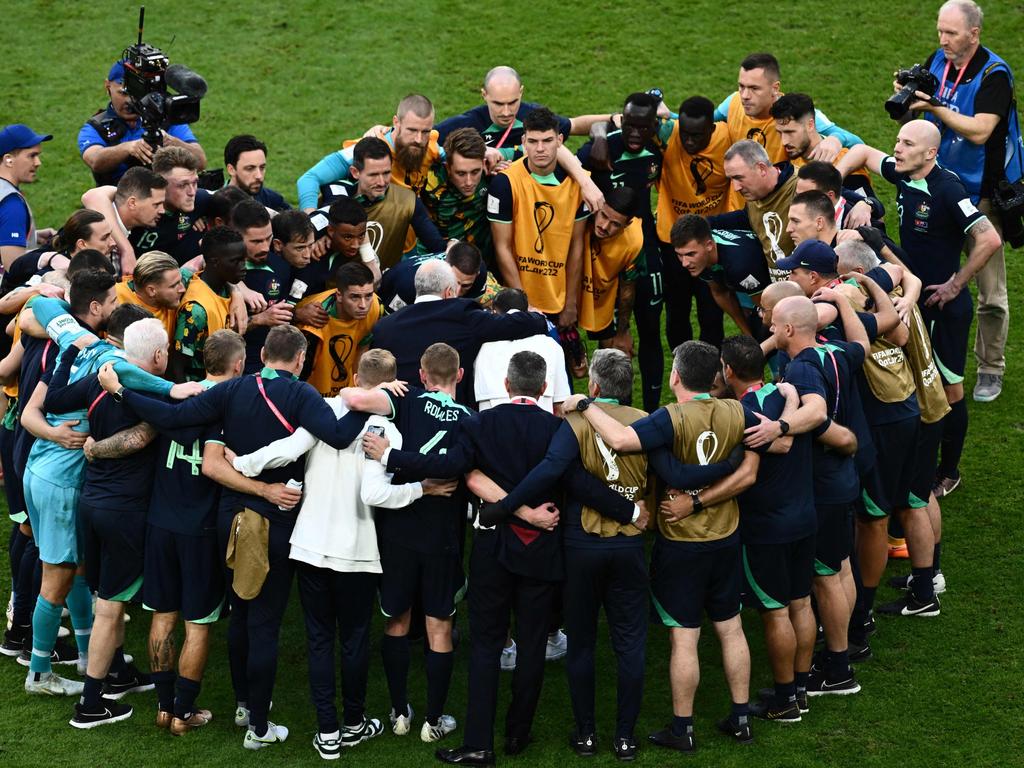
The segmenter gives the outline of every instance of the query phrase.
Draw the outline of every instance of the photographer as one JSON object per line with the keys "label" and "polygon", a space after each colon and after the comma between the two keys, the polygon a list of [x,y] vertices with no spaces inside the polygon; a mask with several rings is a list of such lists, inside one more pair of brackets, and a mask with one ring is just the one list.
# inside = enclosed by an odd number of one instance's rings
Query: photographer
{"label": "photographer", "polygon": [[[923,64],[939,83],[934,95],[917,91],[918,100],[910,103],[910,109],[938,126],[942,135],[937,161],[958,175],[971,198],[1002,235],[1003,224],[998,208],[993,207],[993,192],[1000,181],[1019,182],[1024,167],[1019,124],[1014,104],[1012,74],[1006,62],[979,43],[984,13],[973,0],[948,0],[939,10],[937,26],[940,46]],[[975,401],[990,402],[1001,394],[1005,362],[1004,353],[1009,321],[1004,253],[1001,247],[977,275],[978,293],[978,322],[974,350],[978,366],[978,376],[973,395]]]}
{"label": "photographer", "polygon": [[[133,106],[132,99],[124,85],[125,68],[122,61],[117,61],[110,70],[104,85],[110,100],[105,110],[98,112],[83,124],[78,136],[78,147],[84,162],[89,166],[98,185],[114,185],[129,167],[136,165],[150,166],[156,149],[143,139],[144,127]],[[205,153],[187,124],[174,124],[161,133],[162,146],[178,146],[186,149],[195,156],[201,171],[206,165]]]}

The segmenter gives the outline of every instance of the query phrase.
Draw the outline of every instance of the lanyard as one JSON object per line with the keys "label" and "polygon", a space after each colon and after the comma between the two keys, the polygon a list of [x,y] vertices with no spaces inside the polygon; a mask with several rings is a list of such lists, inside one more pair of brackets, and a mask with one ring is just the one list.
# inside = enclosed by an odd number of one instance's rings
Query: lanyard
{"label": "lanyard", "polygon": [[838,367],[836,359],[831,349],[826,346],[824,347],[832,362],[834,370],[835,378],[836,394],[835,405],[832,417],[834,421],[837,418],[840,400],[840,381],[838,371]]}
{"label": "lanyard", "polygon": [[500,149],[508,137],[511,130],[515,124],[516,120],[514,116],[513,120],[506,129],[501,137],[495,146],[496,149]]}
{"label": "lanyard", "polygon": [[953,85],[950,89],[947,96],[945,91],[946,81],[952,62],[947,59],[940,85],[939,93],[940,97],[950,101],[963,76],[967,67],[966,63],[960,70]]}
{"label": "lanyard", "polygon": [[257,385],[260,393],[269,408],[278,420],[285,428],[289,434],[294,433],[295,430],[285,418],[266,394],[263,382],[262,376],[257,373],[256,378]]}
{"label": "lanyard", "polygon": [[764,386],[763,382],[749,387],[742,394],[740,399],[753,392],[757,391]]}

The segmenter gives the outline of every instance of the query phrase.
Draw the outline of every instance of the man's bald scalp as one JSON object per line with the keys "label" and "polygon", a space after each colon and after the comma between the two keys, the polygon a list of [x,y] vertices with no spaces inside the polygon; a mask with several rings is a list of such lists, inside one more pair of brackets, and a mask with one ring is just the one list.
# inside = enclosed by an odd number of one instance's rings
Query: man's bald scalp
{"label": "man's bald scalp", "polygon": [[816,332],[818,319],[813,302],[804,296],[789,296],[778,302],[773,311],[773,320],[775,324],[790,324],[799,332],[812,334]]}
{"label": "man's bald scalp", "polygon": [[763,291],[761,295],[761,305],[766,309],[771,309],[777,305],[782,299],[789,297],[803,296],[803,290],[795,283],[791,281],[781,281],[767,286]]}
{"label": "man's bald scalp", "polygon": [[902,130],[907,132],[905,136],[914,140],[918,143],[927,147],[938,149],[941,142],[941,136],[938,127],[933,123],[929,121],[921,119],[916,119],[905,124]]}
{"label": "man's bald scalp", "polygon": [[493,68],[486,73],[483,83],[483,88],[486,90],[494,80],[498,79],[505,80],[512,80],[518,85],[522,84],[521,79],[518,73],[514,68],[505,65],[501,65]]}

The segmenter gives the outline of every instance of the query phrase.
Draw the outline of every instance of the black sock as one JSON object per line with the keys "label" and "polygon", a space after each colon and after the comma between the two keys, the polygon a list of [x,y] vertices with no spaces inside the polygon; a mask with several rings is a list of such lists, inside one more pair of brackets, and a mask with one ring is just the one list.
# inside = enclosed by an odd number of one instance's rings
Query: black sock
{"label": "black sock", "polygon": [[201,682],[178,676],[175,688],[174,713],[175,717],[185,720],[194,713],[194,709],[195,701],[201,689]]}
{"label": "black sock", "polygon": [[781,708],[788,706],[796,701],[796,683],[794,682],[784,683],[775,682],[774,686],[775,694],[775,705]]}
{"label": "black sock", "polygon": [[732,702],[731,707],[730,720],[732,724],[738,726],[747,724],[749,717],[749,702],[738,703]]}
{"label": "black sock", "polygon": [[692,730],[693,724],[693,720],[692,716],[682,717],[678,716],[674,716],[670,728],[671,733],[677,737],[681,737],[685,735],[687,731]]}
{"label": "black sock", "polygon": [[968,428],[968,414],[965,399],[951,404],[951,411],[945,416],[941,448],[941,458],[938,469],[939,477],[955,478],[959,477],[958,465],[962,454]]}
{"label": "black sock", "polygon": [[442,714],[448,693],[454,665],[454,652],[436,652],[428,649],[425,655],[425,666],[427,681],[427,696],[426,719],[431,725],[435,725]]}
{"label": "black sock", "polygon": [[824,655],[825,673],[826,680],[833,682],[842,681],[848,679],[851,675],[848,657],[848,650],[838,651],[838,652],[826,650]]}
{"label": "black sock", "polygon": [[794,675],[794,682],[797,692],[806,692],[809,676],[809,672],[801,672],[797,671]]}
{"label": "black sock", "polygon": [[398,637],[384,634],[381,644],[381,655],[394,711],[398,715],[408,715],[408,706],[407,681],[410,660],[408,638],[404,636]]}
{"label": "black sock", "polygon": [[103,683],[103,679],[99,679],[87,676],[84,682],[84,689],[80,702],[85,709],[92,710],[98,709],[101,705],[101,700]]}
{"label": "black sock", "polygon": [[912,573],[911,588],[914,598],[920,603],[928,603],[934,598],[933,575],[933,569],[929,567],[923,567],[921,568],[912,568]]}
{"label": "black sock", "polygon": [[108,675],[114,675],[118,676],[126,669],[127,665],[123,650],[123,646],[120,646],[115,649],[108,672]]}
{"label": "black sock", "polygon": [[172,671],[160,671],[156,672],[152,672],[150,676],[155,688],[158,699],[158,710],[165,712],[173,712],[174,706],[174,690],[176,673]]}
{"label": "black sock", "polygon": [[941,541],[934,544],[933,557],[933,570],[936,574],[941,571],[941,551],[942,545]]}

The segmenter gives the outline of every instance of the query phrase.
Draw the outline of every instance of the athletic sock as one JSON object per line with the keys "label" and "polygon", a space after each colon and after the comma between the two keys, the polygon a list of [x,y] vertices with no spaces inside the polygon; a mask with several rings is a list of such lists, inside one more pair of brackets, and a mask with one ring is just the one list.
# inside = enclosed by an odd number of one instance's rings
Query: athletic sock
{"label": "athletic sock", "polygon": [[175,671],[159,671],[151,673],[150,677],[155,687],[158,699],[158,710],[169,713],[174,711],[174,694],[176,675]]}
{"label": "athletic sock", "polygon": [[102,704],[102,694],[103,680],[86,675],[83,692],[80,702],[83,707],[88,710],[97,710]]}
{"label": "athletic sock", "polygon": [[178,676],[175,688],[174,709],[174,717],[185,720],[194,713],[194,709],[195,701],[201,689],[201,682],[180,676]]}
{"label": "athletic sock", "polygon": [[66,597],[66,601],[75,635],[75,641],[80,655],[87,655],[90,636],[93,623],[93,610],[92,595],[86,580],[83,576],[75,575],[71,589]]}
{"label": "athletic sock", "polygon": [[794,684],[798,693],[804,693],[806,692],[809,676],[809,672],[798,672],[800,671],[794,673]]}
{"label": "athletic sock", "polygon": [[454,652],[436,652],[428,649],[425,655],[425,666],[427,681],[427,694],[426,721],[432,725],[436,725],[443,712],[448,693],[454,665]]}
{"label": "athletic sock", "polygon": [[941,572],[941,551],[942,545],[941,541],[934,544],[933,559],[933,571],[937,573]]}
{"label": "athletic sock", "polygon": [[848,629],[848,640],[859,645],[867,645],[867,633],[865,625],[869,620],[876,596],[877,587],[866,587],[858,584],[856,603]]}
{"label": "athletic sock", "polygon": [[968,414],[965,398],[951,405],[951,410],[945,418],[941,443],[941,458],[938,468],[939,477],[955,478],[959,477],[958,465],[962,454],[968,428]]}
{"label": "athletic sock", "polygon": [[783,683],[775,682],[774,686],[775,694],[776,706],[783,708],[796,702],[796,681],[788,683]]}
{"label": "athletic sock", "polygon": [[750,708],[748,702],[740,703],[732,702],[731,707],[731,711],[729,719],[734,726],[742,726],[748,724]]}
{"label": "athletic sock", "polygon": [[37,599],[32,622],[32,651],[30,663],[30,671],[34,673],[47,673],[51,671],[51,655],[57,639],[62,611],[62,607],[49,602],[40,594]]}
{"label": "athletic sock", "polygon": [[924,604],[932,601],[934,597],[933,572],[933,568],[929,567],[923,567],[921,568],[912,568],[911,590],[914,597],[917,602]]}
{"label": "athletic sock", "polygon": [[693,725],[693,720],[692,716],[681,717],[679,716],[673,716],[673,718],[670,730],[673,736],[680,737],[686,735],[687,731],[692,729]]}
{"label": "athletic sock", "polygon": [[384,634],[381,644],[381,654],[392,704],[396,716],[403,716],[408,714],[408,705],[407,682],[410,659],[408,639],[406,636],[392,636]]}
{"label": "athletic sock", "polygon": [[114,651],[108,671],[108,675],[117,676],[119,677],[127,668],[127,663],[124,654],[123,646],[118,646]]}
{"label": "athletic sock", "polygon": [[851,671],[848,656],[848,648],[837,652],[826,649],[824,659],[826,680],[834,682],[846,680],[851,676]]}

